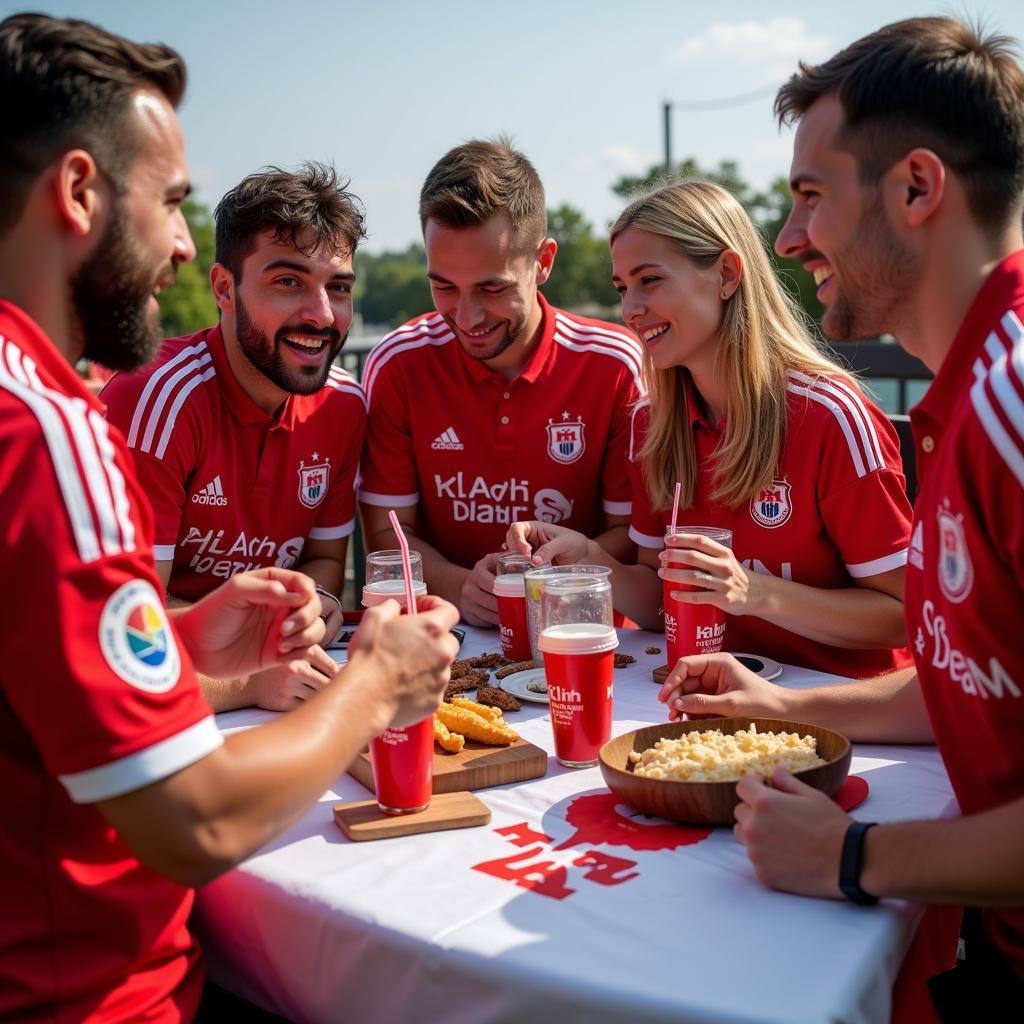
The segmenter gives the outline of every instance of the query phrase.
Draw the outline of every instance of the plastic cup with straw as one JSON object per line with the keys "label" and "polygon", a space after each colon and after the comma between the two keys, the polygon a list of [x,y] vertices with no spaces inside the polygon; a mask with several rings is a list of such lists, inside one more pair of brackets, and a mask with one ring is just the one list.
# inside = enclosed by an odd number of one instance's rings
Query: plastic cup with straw
{"label": "plastic cup with straw", "polygon": [[[378,806],[383,813],[393,815],[414,813],[425,809],[429,804],[432,791],[433,743],[433,715],[413,725],[403,728],[390,728],[371,742],[371,756],[375,789]],[[393,509],[388,515],[399,544],[402,560],[407,613],[416,614],[417,602],[407,540]]]}

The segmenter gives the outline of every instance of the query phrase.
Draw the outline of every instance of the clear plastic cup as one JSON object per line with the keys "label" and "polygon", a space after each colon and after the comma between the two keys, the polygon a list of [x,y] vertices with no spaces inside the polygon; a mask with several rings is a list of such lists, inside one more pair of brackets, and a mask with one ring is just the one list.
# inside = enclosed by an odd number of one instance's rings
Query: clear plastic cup
{"label": "clear plastic cup", "polygon": [[529,571],[525,575],[527,626],[531,656],[538,666],[544,663],[544,655],[537,644],[542,628],[541,593],[544,582],[553,578],[583,575],[601,578],[607,580],[611,574],[611,568],[603,566],[581,564],[577,565],[551,566],[538,567]]}

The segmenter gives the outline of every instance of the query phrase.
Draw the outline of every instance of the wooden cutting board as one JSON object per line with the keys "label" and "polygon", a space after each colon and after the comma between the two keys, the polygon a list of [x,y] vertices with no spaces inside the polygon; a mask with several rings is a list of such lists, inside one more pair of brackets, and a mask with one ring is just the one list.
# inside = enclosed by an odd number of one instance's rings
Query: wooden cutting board
{"label": "wooden cutting board", "polygon": [[491,811],[479,799],[467,792],[452,792],[433,797],[429,806],[423,811],[405,815],[387,815],[380,811],[375,800],[334,805],[333,819],[351,841],[365,841],[483,825],[491,821]]}
{"label": "wooden cutting board", "polygon": [[[548,755],[544,750],[520,738],[509,747],[487,746],[467,739],[464,749],[457,754],[440,753],[435,746],[433,769],[433,793],[438,794],[480,789],[541,777],[547,773]],[[346,771],[373,793],[374,788],[369,750],[361,753]]]}

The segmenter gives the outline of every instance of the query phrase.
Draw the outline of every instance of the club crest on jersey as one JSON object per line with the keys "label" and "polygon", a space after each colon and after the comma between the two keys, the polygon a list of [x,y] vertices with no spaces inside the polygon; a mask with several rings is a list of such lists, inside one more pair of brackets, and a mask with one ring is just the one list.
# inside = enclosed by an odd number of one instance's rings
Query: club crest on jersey
{"label": "club crest on jersey", "polygon": [[970,593],[973,583],[973,569],[968,550],[961,516],[949,512],[948,504],[939,508],[937,514],[939,530],[939,549],[938,580],[942,591],[948,600],[954,603],[961,603]]}
{"label": "club crest on jersey", "polygon": [[121,679],[139,689],[153,693],[162,693],[171,689],[178,681],[180,672],[180,656],[161,601],[152,585],[144,580],[133,580],[124,584],[109,597],[100,616],[99,629],[100,648],[108,665]]}
{"label": "club crest on jersey", "polygon": [[792,513],[791,486],[786,480],[773,480],[771,484],[761,489],[757,497],[752,499],[750,509],[752,517],[760,526],[771,529],[779,527],[788,521]]}
{"label": "club crest on jersey", "polygon": [[585,424],[579,416],[573,419],[568,411],[563,411],[559,420],[549,418],[547,427],[548,439],[548,453],[557,463],[570,464],[581,458],[585,450]]}
{"label": "club crest on jersey", "polygon": [[312,465],[306,466],[302,460],[298,471],[299,479],[298,497],[301,503],[308,508],[315,508],[322,502],[328,490],[330,465],[328,459],[320,462],[318,452],[313,452],[312,457]]}

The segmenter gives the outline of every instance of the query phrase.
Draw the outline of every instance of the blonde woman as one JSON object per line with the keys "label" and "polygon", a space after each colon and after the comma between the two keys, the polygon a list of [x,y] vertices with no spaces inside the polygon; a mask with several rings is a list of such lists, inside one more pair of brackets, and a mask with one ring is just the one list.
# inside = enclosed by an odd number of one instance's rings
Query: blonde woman
{"label": "blonde woman", "polygon": [[[854,380],[816,346],[793,304],[778,283],[757,230],[735,197],[712,182],[687,180],[665,186],[635,200],[621,214],[610,232],[614,282],[621,297],[623,319],[644,344],[649,396],[635,408],[631,454],[634,491],[630,535],[640,548],[638,565],[620,564],[578,533],[539,522],[513,524],[507,546],[559,563],[592,561],[612,566],[616,607],[645,628],[661,629],[662,578],[707,589],[677,592],[682,601],[714,604],[727,613],[726,647],[844,675],[864,677],[907,664],[902,600],[910,518],[896,435],[885,416],[861,392]],[[673,561],[691,568],[665,568],[664,538],[676,480],[681,483],[679,524],[723,526],[733,530],[733,549],[694,534],[673,540]]]}

